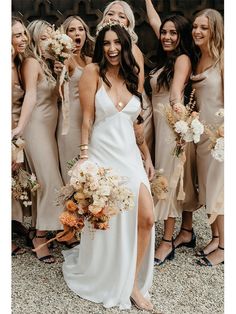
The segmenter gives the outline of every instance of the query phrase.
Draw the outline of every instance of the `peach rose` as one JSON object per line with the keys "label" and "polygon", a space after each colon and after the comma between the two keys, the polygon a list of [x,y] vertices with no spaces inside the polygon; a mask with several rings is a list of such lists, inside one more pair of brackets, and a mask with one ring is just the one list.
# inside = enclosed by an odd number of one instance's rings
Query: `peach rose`
{"label": "peach rose", "polygon": [[78,208],[78,207],[72,200],[68,200],[65,204],[66,208],[69,212],[74,212],[79,209]]}

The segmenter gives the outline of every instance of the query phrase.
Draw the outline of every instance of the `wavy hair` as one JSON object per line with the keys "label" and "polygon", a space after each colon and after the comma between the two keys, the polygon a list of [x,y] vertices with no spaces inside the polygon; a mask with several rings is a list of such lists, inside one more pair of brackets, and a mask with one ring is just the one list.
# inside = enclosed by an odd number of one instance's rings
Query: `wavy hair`
{"label": "wavy hair", "polygon": [[208,18],[209,24],[210,36],[208,44],[208,50],[215,63],[219,62],[221,70],[223,74],[224,62],[224,25],[222,15],[217,11],[213,9],[208,8],[201,11],[196,14],[195,13],[194,19],[195,19],[200,16],[204,16]]}
{"label": "wavy hair", "polygon": [[51,81],[55,81],[55,79],[53,76],[52,72],[49,67],[46,61],[41,52],[41,50],[39,44],[41,34],[48,28],[52,28],[52,25],[48,22],[44,20],[33,20],[27,27],[31,37],[31,42],[28,48],[27,55],[28,56],[35,58],[39,63],[40,64],[47,79]]}
{"label": "wavy hair", "polygon": [[131,38],[128,32],[119,23],[115,24],[108,24],[101,29],[96,38],[94,54],[93,58],[93,62],[99,64],[99,74],[102,78],[105,83],[111,88],[111,84],[107,78],[106,75],[108,64],[107,60],[104,54],[104,40],[106,32],[110,30],[114,31],[116,33],[121,45],[121,52],[120,67],[119,72],[120,76],[124,78],[127,89],[133,94],[137,96],[140,100],[142,105],[142,98],[141,93],[138,92],[138,84],[139,80],[138,75],[140,69],[132,53],[132,43]]}
{"label": "wavy hair", "polygon": [[134,30],[135,26],[135,18],[132,10],[130,6],[127,2],[118,0],[114,1],[113,1],[106,6],[104,10],[102,19],[98,25],[97,24],[97,29],[101,28],[99,27],[104,23],[107,14],[112,7],[113,5],[118,4],[122,7],[126,16],[128,20],[128,30],[131,37],[133,43],[137,43],[138,39],[138,37]]}
{"label": "wavy hair", "polygon": [[151,72],[155,72],[159,69],[163,67],[163,71],[160,74],[157,79],[157,86],[158,92],[161,87],[170,88],[170,84],[174,74],[174,68],[175,62],[178,56],[185,54],[192,60],[193,58],[193,44],[191,32],[191,23],[184,17],[180,15],[170,15],[164,19],[160,27],[160,34],[166,22],[171,21],[175,26],[178,37],[178,44],[176,48],[172,52],[168,54],[164,51],[161,43],[159,43],[157,53],[157,67]]}
{"label": "wavy hair", "polygon": [[92,57],[93,53],[95,39],[91,36],[88,25],[85,23],[81,17],[74,15],[66,18],[62,25],[63,27],[64,32],[68,35],[68,31],[70,24],[74,19],[79,21],[83,26],[86,34],[86,37],[85,42],[81,50],[81,57],[85,62],[85,56],[87,56]]}

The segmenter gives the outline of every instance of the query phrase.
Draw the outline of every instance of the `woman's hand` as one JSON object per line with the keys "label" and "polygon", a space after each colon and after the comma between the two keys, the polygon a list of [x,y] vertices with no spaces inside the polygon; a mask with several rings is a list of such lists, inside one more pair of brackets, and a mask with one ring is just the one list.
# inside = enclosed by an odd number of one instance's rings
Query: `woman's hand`
{"label": "woman's hand", "polygon": [[56,60],[54,63],[54,73],[55,71],[56,75],[60,75],[60,74],[62,71],[63,66],[64,66],[62,62],[61,64],[61,62]]}
{"label": "woman's hand", "polygon": [[16,138],[22,136],[23,133],[23,129],[20,127],[18,126],[12,130],[12,136],[11,134],[12,138],[12,139],[16,137]]}
{"label": "woman's hand", "polygon": [[17,170],[21,167],[22,163],[17,163],[16,161],[12,161],[12,170],[13,172]]}
{"label": "woman's hand", "polygon": [[149,156],[145,161],[144,163],[146,172],[148,176],[149,181],[151,181],[153,178],[155,174],[155,170],[151,159]]}

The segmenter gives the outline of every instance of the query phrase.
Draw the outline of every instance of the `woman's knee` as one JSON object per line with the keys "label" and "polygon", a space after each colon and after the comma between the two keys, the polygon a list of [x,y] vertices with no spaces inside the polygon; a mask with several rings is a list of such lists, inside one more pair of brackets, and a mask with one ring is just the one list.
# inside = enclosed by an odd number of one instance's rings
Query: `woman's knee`
{"label": "woman's knee", "polygon": [[154,224],[154,216],[150,214],[151,215],[146,215],[142,217],[140,217],[138,224],[139,228],[142,228],[147,230],[151,230]]}

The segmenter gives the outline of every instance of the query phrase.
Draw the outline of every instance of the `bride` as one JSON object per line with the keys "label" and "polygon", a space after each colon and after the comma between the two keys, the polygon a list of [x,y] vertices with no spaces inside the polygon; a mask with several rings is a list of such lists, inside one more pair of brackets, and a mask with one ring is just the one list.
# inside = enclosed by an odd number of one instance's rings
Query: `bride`
{"label": "bride", "polygon": [[142,133],[141,115],[142,103],[141,93],[138,89],[138,78],[139,68],[131,52],[132,42],[126,27],[117,22],[107,22],[101,26],[98,32],[93,59],[93,63],[86,66],[79,83],[79,92],[83,115],[79,164],[88,159],[102,166],[111,168],[120,175],[128,178],[127,186],[133,192],[135,199],[135,205],[134,209],[112,217],[110,221],[110,227],[107,231],[97,230],[92,234],[87,225],[83,230],[80,245],[64,252],[63,274],[68,287],[81,297],[97,303],[102,303],[105,308],[117,306],[121,309],[129,309],[132,302],[138,309],[152,310],[153,306],[150,300],[148,292],[152,284],[154,252],[153,202],[150,192],[149,180],[153,177],[154,171],[149,152]]}

